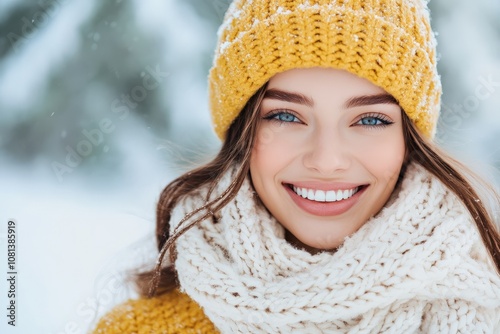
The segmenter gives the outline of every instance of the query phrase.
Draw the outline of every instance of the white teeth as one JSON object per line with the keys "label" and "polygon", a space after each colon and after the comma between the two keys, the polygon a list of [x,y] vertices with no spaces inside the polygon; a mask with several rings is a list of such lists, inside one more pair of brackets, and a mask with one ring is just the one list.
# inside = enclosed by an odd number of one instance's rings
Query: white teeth
{"label": "white teeth", "polygon": [[315,198],[315,194],[314,190],[310,189],[309,189],[307,194],[307,198],[310,200],[314,200]]}
{"label": "white teeth", "polygon": [[343,200],[347,199],[353,196],[359,189],[359,187],[353,188],[355,189],[337,190],[338,191],[332,190],[326,191],[309,189],[305,188],[301,188],[293,186],[293,191],[300,196],[307,199],[319,202],[331,202]]}
{"label": "white teeth", "polygon": [[344,199],[343,196],[343,192],[342,190],[338,190],[336,194],[337,201],[339,201],[343,199]]}
{"label": "white teeth", "polygon": [[326,194],[326,200],[327,202],[331,202],[336,201],[336,192],[334,191],[327,191]]}
{"label": "white teeth", "polygon": [[325,192],[321,190],[317,190],[315,194],[315,198],[314,199],[315,201],[324,202],[326,197],[326,196]]}

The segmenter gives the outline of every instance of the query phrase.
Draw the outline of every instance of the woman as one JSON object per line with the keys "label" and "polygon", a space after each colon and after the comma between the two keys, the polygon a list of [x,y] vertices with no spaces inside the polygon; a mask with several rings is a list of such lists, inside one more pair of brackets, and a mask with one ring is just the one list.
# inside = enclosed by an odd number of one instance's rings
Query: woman
{"label": "woman", "polygon": [[[425,1],[376,1],[242,1],[232,2],[219,33],[219,41],[209,79],[210,99],[215,131],[224,142],[220,152],[211,163],[180,176],[165,188],[158,203],[157,220],[158,263],[155,270],[137,275],[144,298],[121,305],[98,323],[95,333],[356,333],[497,333],[500,329],[500,238],[492,213],[484,203],[500,204],[493,189],[480,199],[481,185],[465,167],[442,152],[432,143],[439,111],[441,87],[436,69],[435,42]],[[162,261],[169,251],[170,263]]]}

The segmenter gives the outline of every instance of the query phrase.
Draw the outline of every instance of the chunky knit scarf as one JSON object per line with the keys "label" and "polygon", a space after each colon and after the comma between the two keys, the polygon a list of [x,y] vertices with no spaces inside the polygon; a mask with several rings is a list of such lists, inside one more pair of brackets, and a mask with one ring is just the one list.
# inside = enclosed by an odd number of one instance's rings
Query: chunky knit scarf
{"label": "chunky knit scarf", "polygon": [[[314,255],[294,247],[286,241],[284,228],[274,219],[260,203],[247,179],[233,201],[223,208],[217,221],[208,218],[179,238],[176,245],[177,257],[175,264],[182,290],[203,307],[205,313],[222,333],[489,333],[500,333],[500,279],[493,267],[470,216],[457,197],[447,190],[440,181],[419,165],[410,165],[400,186],[384,209],[346,240],[335,253],[323,252]],[[205,203],[206,190],[201,190],[199,194],[186,198],[174,210],[171,221],[171,233],[175,230],[176,224],[188,213]],[[213,196],[219,196],[231,183],[234,171],[224,176]]]}

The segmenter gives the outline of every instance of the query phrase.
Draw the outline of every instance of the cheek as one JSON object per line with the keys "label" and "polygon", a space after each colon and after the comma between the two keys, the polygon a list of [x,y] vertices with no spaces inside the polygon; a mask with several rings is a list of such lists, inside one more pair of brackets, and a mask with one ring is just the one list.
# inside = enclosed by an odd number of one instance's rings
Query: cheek
{"label": "cheek", "polygon": [[274,138],[273,132],[260,128],[257,132],[256,140],[251,153],[250,162],[250,173],[254,187],[260,197],[263,191],[263,187],[265,183],[266,176],[272,174],[274,160],[268,158],[272,150],[271,144]]}
{"label": "cheek", "polygon": [[251,153],[250,164],[250,172],[255,189],[259,195],[266,189],[268,193],[274,191],[274,181],[277,175],[288,166],[290,166],[296,155],[293,142],[285,137],[283,128],[277,128],[273,126],[262,126],[257,132],[256,141]]}
{"label": "cheek", "polygon": [[293,156],[295,151],[294,148],[293,138],[287,136],[284,127],[272,125],[260,126],[257,132],[256,141],[253,150],[252,150],[251,163],[255,168],[260,168],[263,170],[271,170],[279,168],[288,163]]}
{"label": "cheek", "polygon": [[374,138],[358,143],[354,150],[357,159],[362,162],[365,167],[379,180],[391,183],[396,183],[400,170],[403,164],[405,155],[405,145],[402,131],[395,131],[393,135]]}

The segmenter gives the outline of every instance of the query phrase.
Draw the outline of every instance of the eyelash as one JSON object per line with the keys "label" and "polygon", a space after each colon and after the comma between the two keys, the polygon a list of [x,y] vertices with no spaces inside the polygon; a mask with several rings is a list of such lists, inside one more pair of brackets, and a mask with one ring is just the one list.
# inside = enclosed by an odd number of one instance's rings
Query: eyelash
{"label": "eyelash", "polygon": [[[266,120],[277,122],[280,124],[303,123],[300,120],[293,112],[285,110],[274,110],[276,111],[272,111],[267,115],[262,118]],[[295,120],[293,121],[285,121],[278,119],[280,118],[278,117],[284,115],[289,115],[293,116]]]}
{"label": "eyelash", "polygon": [[[385,115],[378,113],[370,113],[366,114],[360,115],[357,121],[352,125],[355,126],[360,126],[368,128],[380,128],[388,126],[393,124],[394,123],[390,118]],[[378,124],[358,124],[364,120],[365,119],[374,119],[378,122],[381,122]]]}
{"label": "eyelash", "polygon": [[[370,113],[359,116],[358,120],[352,126],[361,126],[367,128],[382,128],[390,125],[394,123],[390,118],[385,115],[378,113]],[[302,123],[300,120],[293,112],[285,110],[277,110],[271,112],[262,119],[277,122],[280,124]],[[284,121],[278,118],[283,115],[290,115],[294,117],[294,121]],[[378,124],[358,124],[366,119],[375,119]]]}

